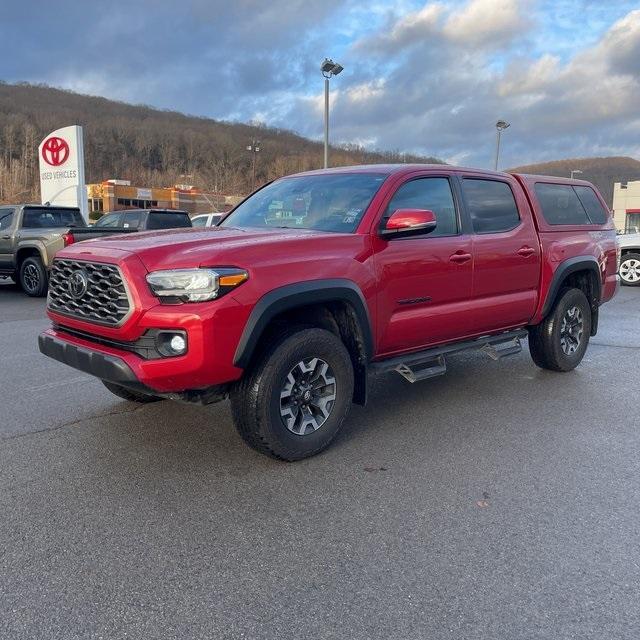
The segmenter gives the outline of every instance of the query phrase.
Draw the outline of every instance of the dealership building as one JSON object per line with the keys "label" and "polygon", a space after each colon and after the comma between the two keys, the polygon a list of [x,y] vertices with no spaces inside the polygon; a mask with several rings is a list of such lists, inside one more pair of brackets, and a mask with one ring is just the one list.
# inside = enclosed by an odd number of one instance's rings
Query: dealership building
{"label": "dealership building", "polygon": [[640,180],[623,182],[614,184],[613,204],[614,218],[617,229],[626,233],[635,233],[640,232]]}
{"label": "dealership building", "polygon": [[110,179],[100,183],[88,184],[87,189],[90,216],[94,219],[107,212],[112,211],[136,208],[166,208],[183,210],[193,215],[202,213],[227,211],[240,201],[242,197],[204,191],[189,185],[178,185],[166,188],[152,188],[131,186],[130,181],[124,180]]}

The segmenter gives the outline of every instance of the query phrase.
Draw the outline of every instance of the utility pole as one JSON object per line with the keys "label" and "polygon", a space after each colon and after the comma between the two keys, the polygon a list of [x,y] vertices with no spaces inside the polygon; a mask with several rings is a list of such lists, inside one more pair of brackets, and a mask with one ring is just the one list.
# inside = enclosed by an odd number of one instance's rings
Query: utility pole
{"label": "utility pole", "polygon": [[255,189],[256,175],[256,161],[257,153],[261,151],[260,140],[252,139],[250,144],[245,148],[252,153],[252,178],[251,189],[252,193]]}

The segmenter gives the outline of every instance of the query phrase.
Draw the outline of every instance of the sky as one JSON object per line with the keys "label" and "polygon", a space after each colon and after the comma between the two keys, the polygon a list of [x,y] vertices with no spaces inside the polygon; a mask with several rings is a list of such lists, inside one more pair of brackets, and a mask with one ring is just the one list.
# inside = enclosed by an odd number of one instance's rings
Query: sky
{"label": "sky", "polygon": [[368,148],[432,155],[458,165],[492,167],[495,144],[495,122],[502,118],[512,125],[502,135],[501,167],[572,157],[624,155],[640,158],[640,1],[614,0],[369,0],[322,1],[308,0],[91,0],[3,1],[0,34],[4,54],[0,59],[0,81],[41,83],[117,100],[231,121],[256,121],[322,139],[323,81],[319,67],[325,56],[341,63],[346,69],[331,81],[331,141],[361,144]]}

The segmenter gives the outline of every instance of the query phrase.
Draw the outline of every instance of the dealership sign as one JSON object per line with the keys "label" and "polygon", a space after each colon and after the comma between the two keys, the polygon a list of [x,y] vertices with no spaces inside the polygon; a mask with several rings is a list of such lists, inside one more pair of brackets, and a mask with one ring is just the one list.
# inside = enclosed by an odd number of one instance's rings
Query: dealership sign
{"label": "dealership sign", "polygon": [[75,206],[79,207],[85,220],[88,219],[88,207],[84,171],[83,131],[81,126],[69,126],[57,130],[46,136],[39,146],[38,151],[40,175],[41,199],[43,204],[48,203],[63,206]]}

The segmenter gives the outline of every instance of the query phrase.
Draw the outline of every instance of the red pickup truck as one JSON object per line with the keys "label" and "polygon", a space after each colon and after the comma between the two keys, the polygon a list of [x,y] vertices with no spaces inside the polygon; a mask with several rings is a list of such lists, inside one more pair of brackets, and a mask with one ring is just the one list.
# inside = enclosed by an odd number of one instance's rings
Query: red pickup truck
{"label": "red pickup truck", "polygon": [[101,379],[109,390],[127,400],[146,402],[163,398],[208,403],[230,396],[235,424],[242,438],[257,451],[285,460],[297,460],[323,451],[339,431],[352,402],[366,402],[368,374],[394,370],[413,382],[446,372],[446,356],[468,349],[481,349],[495,359],[520,351],[524,336],[536,365],[559,372],[575,369],[597,329],[599,306],[614,296],[618,286],[616,237],[611,215],[600,195],[588,182],[540,176],[516,175],[438,165],[374,165],[309,172],[278,179],[258,190],[237,206],[217,227],[116,236],[73,245],[58,253],[51,272],[48,313],[54,325],[38,338],[42,353]]}

